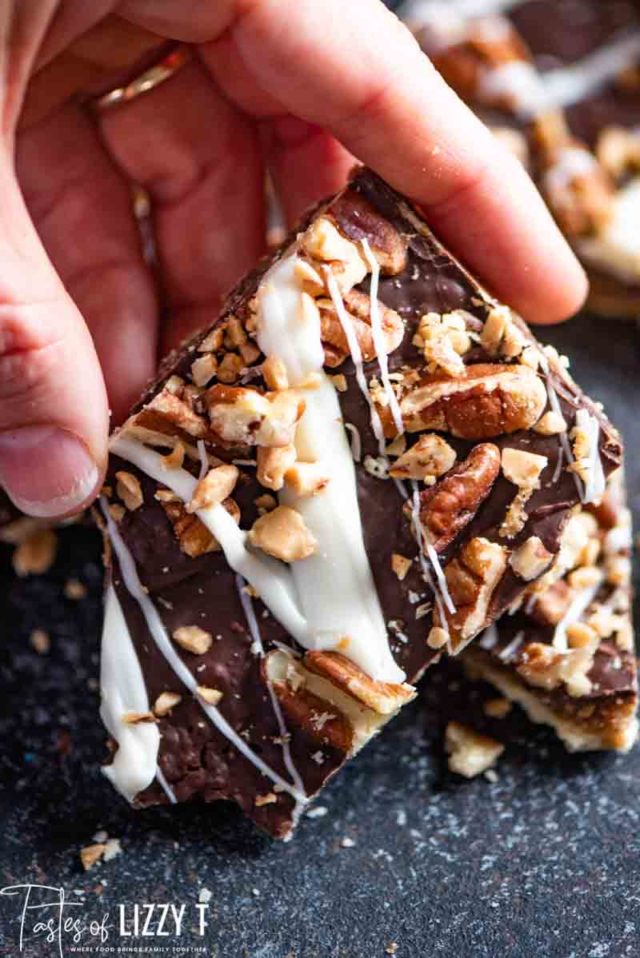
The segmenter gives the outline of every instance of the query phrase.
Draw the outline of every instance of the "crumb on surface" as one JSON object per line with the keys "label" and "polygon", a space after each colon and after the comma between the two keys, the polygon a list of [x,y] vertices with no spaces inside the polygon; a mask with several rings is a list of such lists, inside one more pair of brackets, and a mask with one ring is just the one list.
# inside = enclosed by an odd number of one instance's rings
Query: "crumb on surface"
{"label": "crumb on surface", "polygon": [[452,721],[447,724],[445,735],[445,748],[449,755],[448,766],[451,771],[467,778],[472,778],[491,768],[495,763],[504,750],[504,745],[489,737],[481,734],[457,721]]}

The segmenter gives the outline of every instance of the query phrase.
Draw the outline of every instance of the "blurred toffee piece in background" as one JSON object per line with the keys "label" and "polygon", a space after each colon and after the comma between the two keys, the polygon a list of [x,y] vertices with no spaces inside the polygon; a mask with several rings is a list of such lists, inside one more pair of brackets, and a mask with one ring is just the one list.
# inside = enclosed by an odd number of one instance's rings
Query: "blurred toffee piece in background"
{"label": "blurred toffee piece in background", "polygon": [[640,5],[627,0],[408,0],[398,11],[413,30],[420,44],[443,76],[528,168],[559,224],[588,271],[591,285],[590,308],[604,315],[636,317],[640,311],[640,111]]}

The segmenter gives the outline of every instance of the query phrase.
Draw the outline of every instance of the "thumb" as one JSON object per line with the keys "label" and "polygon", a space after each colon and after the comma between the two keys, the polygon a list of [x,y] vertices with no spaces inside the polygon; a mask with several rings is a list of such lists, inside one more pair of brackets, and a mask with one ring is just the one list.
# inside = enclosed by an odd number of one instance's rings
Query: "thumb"
{"label": "thumb", "polygon": [[0,155],[0,483],[16,506],[31,516],[57,518],[77,512],[96,495],[103,477],[108,433],[108,411],[105,387],[91,336],[79,312],[48,259],[27,212],[9,158]]}

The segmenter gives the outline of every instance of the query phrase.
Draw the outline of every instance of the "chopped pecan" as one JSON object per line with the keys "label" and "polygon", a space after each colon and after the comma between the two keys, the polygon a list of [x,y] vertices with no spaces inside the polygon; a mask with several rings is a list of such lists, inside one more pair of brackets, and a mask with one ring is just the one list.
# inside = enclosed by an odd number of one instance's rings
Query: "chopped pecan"
{"label": "chopped pecan", "polygon": [[[159,490],[156,496],[173,527],[175,535],[179,542],[181,551],[193,559],[207,553],[219,551],[220,546],[216,539],[208,529],[195,514],[189,514],[182,502],[170,494],[168,498],[161,494],[166,490]],[[236,502],[232,499],[228,499],[223,502],[224,507],[238,524],[240,520],[240,510]]]}
{"label": "chopped pecan", "polygon": [[627,172],[640,170],[640,137],[637,130],[629,130],[623,127],[615,126],[610,126],[602,130],[599,136],[596,148],[596,155],[600,163],[604,168],[615,180],[620,180]]}
{"label": "chopped pecan", "polygon": [[505,306],[494,306],[490,311],[483,326],[481,336],[481,344],[484,350],[492,357],[500,357],[511,360],[521,355],[527,344],[525,335],[518,325],[510,309]]}
{"label": "chopped pecan", "polygon": [[[406,427],[410,431],[429,429],[445,431],[464,439],[484,439],[529,428],[539,419],[547,400],[546,390],[540,378],[527,366],[479,364],[466,367],[465,376],[456,379],[434,376],[424,380],[401,399],[400,406]],[[385,432],[392,426],[385,415]]]}
{"label": "chopped pecan", "polygon": [[[452,653],[457,653],[486,625],[490,603],[495,590],[505,571],[507,562],[506,550],[499,544],[477,536],[464,545],[460,552],[445,568],[445,575],[450,595],[456,611],[446,614],[447,620],[446,624],[435,620],[434,624],[444,626],[449,633]],[[440,618],[436,612],[435,619]]]}
{"label": "chopped pecan", "polygon": [[420,479],[432,483],[438,478],[452,468],[456,460],[456,452],[443,438],[432,433],[420,436],[417,442],[397,459],[389,469],[389,473],[393,478],[408,479]]}
{"label": "chopped pecan", "polygon": [[[332,368],[339,366],[350,354],[347,338],[342,324],[337,314],[332,299],[322,298],[316,301],[320,314],[322,342],[325,348],[325,364]],[[344,304],[348,315],[364,361],[367,362],[377,357],[371,327],[371,302],[368,295],[358,290],[352,290],[344,294]],[[402,320],[396,312],[379,302],[378,307],[385,351],[388,355],[399,346],[403,339],[404,329]]]}
{"label": "chopped pecan", "polygon": [[292,440],[296,425],[304,410],[304,402],[296,391],[286,390],[263,394],[253,389],[216,384],[206,392],[205,400],[212,429],[226,442],[240,444],[272,447],[288,445]]}
{"label": "chopped pecan", "polygon": [[229,498],[237,482],[239,475],[239,470],[234,464],[224,463],[209,470],[196,486],[192,499],[187,506],[187,512],[191,513],[217,505]]}
{"label": "chopped pecan", "polygon": [[462,309],[442,315],[434,312],[427,313],[421,318],[412,343],[422,350],[429,373],[435,373],[441,370],[449,376],[456,377],[465,374],[465,367],[462,357],[471,347],[471,340],[466,330],[466,314]]}
{"label": "chopped pecan", "polygon": [[343,234],[356,243],[366,239],[380,266],[383,273],[395,275],[403,271],[407,263],[407,241],[392,223],[385,218],[360,194],[352,190],[348,190],[340,195],[331,205],[327,214],[334,219]]}
{"label": "chopped pecan", "polygon": [[301,497],[313,496],[322,491],[328,484],[329,478],[321,466],[316,463],[298,461],[288,468],[285,475],[285,479],[289,488],[297,495]]}
{"label": "chopped pecan", "polygon": [[589,693],[592,687],[588,674],[593,664],[593,646],[573,649],[565,652],[561,652],[546,644],[533,642],[526,646],[519,661],[516,666],[517,670],[529,684],[551,691],[564,683],[570,696],[579,697]]}
{"label": "chopped pecan", "polygon": [[308,670],[324,677],[334,685],[380,715],[390,715],[397,711],[401,706],[415,697],[415,689],[409,685],[380,682],[372,680],[356,665],[340,653],[332,652],[311,651],[304,656],[304,664]]}
{"label": "chopped pecan", "polygon": [[366,264],[357,245],[345,237],[336,227],[333,221],[325,215],[314,220],[301,239],[301,249],[312,259],[329,265],[341,292],[345,294],[364,279],[368,272]]}
{"label": "chopped pecan", "polygon": [[285,562],[290,563],[309,557],[316,551],[317,545],[315,538],[307,527],[301,514],[288,506],[278,506],[277,508],[259,517],[254,523],[248,534],[248,539],[253,546]]}
{"label": "chopped pecan", "polygon": [[481,505],[489,495],[500,470],[500,451],[496,445],[484,443],[473,448],[467,458],[448,472],[438,484],[422,492],[420,499],[420,521],[437,553],[444,551],[476,515]]}
{"label": "chopped pecan", "polygon": [[294,445],[290,443],[289,445],[270,448],[263,447],[257,449],[257,478],[259,483],[266,488],[276,491],[283,489],[285,475],[296,461],[297,453]]}
{"label": "chopped pecan", "polygon": [[188,625],[179,627],[173,631],[172,637],[176,643],[186,650],[194,654],[201,655],[209,651],[212,643],[212,637],[210,633],[195,625]]}
{"label": "chopped pecan", "polygon": [[553,555],[545,547],[539,537],[531,536],[512,553],[509,559],[509,563],[516,575],[528,582],[539,577],[548,567],[553,559]]}
{"label": "chopped pecan", "polygon": [[481,734],[461,723],[456,721],[450,721],[446,727],[445,736],[445,749],[449,753],[448,766],[450,771],[468,778],[472,778],[480,774],[493,766],[504,750],[504,745],[489,737]]}
{"label": "chopped pecan", "polygon": [[150,414],[167,422],[196,438],[204,438],[208,432],[208,425],[205,419],[194,410],[194,396],[183,383],[180,387],[170,381],[165,386],[144,408],[141,424],[153,428],[153,423],[148,421]]}
{"label": "chopped pecan", "polygon": [[39,575],[47,572],[54,562],[57,550],[57,537],[55,531],[51,529],[35,529],[19,542],[12,556],[12,562],[15,573],[21,578],[31,574]]}

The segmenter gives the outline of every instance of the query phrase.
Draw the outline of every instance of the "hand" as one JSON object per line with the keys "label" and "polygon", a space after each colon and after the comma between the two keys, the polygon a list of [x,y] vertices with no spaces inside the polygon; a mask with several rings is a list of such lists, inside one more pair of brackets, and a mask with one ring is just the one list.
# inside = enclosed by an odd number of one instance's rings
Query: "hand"
{"label": "hand", "polygon": [[[376,0],[97,0],[89,5],[81,0],[6,0],[0,11],[0,49],[4,74],[0,160],[0,481],[18,507],[35,516],[61,516],[78,510],[96,494],[103,476],[108,428],[107,398],[118,421],[156,368],[158,356],[196,327],[213,321],[223,295],[264,250],[263,170],[269,168],[290,224],[306,206],[341,186],[355,156],[422,205],[437,232],[494,291],[532,321],[556,322],[578,309],[587,290],[584,275],[523,170],[494,140],[439,77],[402,25]],[[104,83],[167,38],[194,43],[194,60],[153,91],[93,119],[75,95]],[[142,184],[150,194],[159,264],[158,282],[144,261],[131,204],[131,183]]]}

